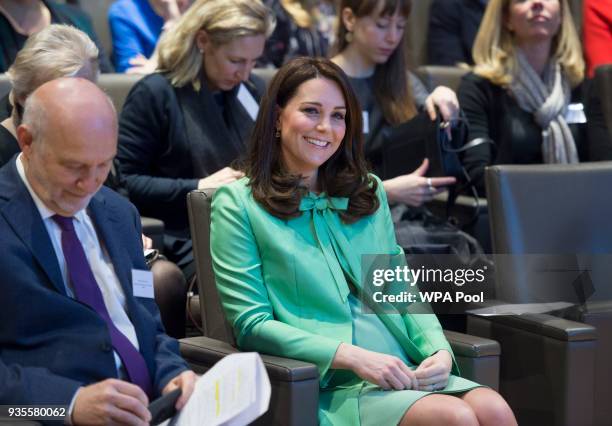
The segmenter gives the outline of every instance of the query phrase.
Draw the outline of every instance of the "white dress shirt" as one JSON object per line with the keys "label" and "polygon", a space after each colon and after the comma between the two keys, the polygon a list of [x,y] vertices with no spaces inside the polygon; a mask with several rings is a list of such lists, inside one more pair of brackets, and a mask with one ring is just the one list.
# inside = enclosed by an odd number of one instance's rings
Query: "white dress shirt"
{"label": "white dress shirt", "polygon": [[[106,249],[100,240],[89,214],[84,209],[75,213],[73,222],[76,233],[82,245],[91,269],[102,294],[105,305],[114,324],[120,332],[124,334],[135,347],[139,351],[139,346],[135,330],[127,314],[125,294],[116,274],[112,263]],[[35,193],[26,177],[24,167],[21,160],[21,152],[17,158],[16,164],[18,173],[28,190],[39,212],[53,245],[65,286],[66,292],[71,298],[75,297],[68,275],[66,262],[61,245],[61,229],[51,217],[57,213],[50,210]],[[114,352],[115,361],[120,378],[127,377],[118,353]]]}

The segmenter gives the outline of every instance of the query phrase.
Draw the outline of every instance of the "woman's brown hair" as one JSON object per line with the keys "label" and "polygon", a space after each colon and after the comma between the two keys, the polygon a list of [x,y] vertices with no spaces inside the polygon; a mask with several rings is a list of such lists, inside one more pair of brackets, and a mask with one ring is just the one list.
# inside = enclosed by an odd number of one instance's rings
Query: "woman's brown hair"
{"label": "woman's brown hair", "polygon": [[376,193],[377,183],[368,173],[364,158],[362,131],[362,115],[357,99],[344,72],[328,59],[304,57],[292,60],[279,69],[272,80],[266,94],[263,98],[252,135],[248,154],[245,164],[245,174],[249,177],[250,185],[254,199],[273,215],[283,219],[298,217],[301,213],[299,207],[301,199],[309,191],[302,183],[302,176],[291,173],[284,167],[281,150],[281,140],[275,134],[280,112],[295,95],[299,87],[306,81],[317,78],[325,78],[335,83],[342,93],[346,104],[346,130],[344,138],[337,150],[318,170],[318,188],[329,196],[350,198],[347,211],[341,212],[341,218],[346,223],[351,223],[365,216],[373,214],[379,208],[379,201]]}
{"label": "woman's brown hair", "polygon": [[[393,125],[397,125],[410,119],[418,112],[412,94],[407,73],[408,65],[406,54],[407,46],[407,31],[404,31],[402,39],[396,49],[384,64],[378,64],[375,68],[373,79],[374,83],[374,95],[381,108],[386,121]],[[343,51],[349,44],[346,39],[348,31],[342,19],[342,12],[345,8],[349,8],[357,19],[376,13],[381,17],[392,15],[399,10],[400,15],[407,19],[411,10],[411,0],[341,0],[338,15],[338,22],[336,32],[336,43],[333,49],[334,55]]]}

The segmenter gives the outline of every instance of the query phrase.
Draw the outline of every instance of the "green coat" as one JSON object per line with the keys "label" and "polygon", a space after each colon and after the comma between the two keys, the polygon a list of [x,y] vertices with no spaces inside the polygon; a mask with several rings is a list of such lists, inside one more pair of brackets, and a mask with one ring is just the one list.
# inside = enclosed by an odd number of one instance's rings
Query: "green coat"
{"label": "green coat", "polygon": [[[406,260],[401,248],[397,246],[386,196],[379,180],[377,195],[381,206],[374,214],[347,225],[341,221],[337,211],[346,208],[349,199],[310,194],[301,201],[302,216],[288,221],[276,218],[263,209],[252,197],[247,177],[217,190],[213,200],[211,223],[211,249],[216,282],[228,321],[232,325],[238,346],[244,349],[311,362],[319,368],[321,390],[319,419],[322,423],[360,425],[358,399],[366,384],[356,377],[339,386],[337,376],[346,376],[346,372],[341,372],[332,380],[335,371],[330,367],[340,342],[353,343],[353,322],[347,298],[350,292],[346,276],[357,286],[361,281],[361,254],[392,254],[400,263]],[[379,316],[415,365],[441,349],[452,352],[435,315],[386,314]],[[414,394],[413,402],[428,393],[415,391],[400,391]],[[454,362],[453,372],[459,373]]]}

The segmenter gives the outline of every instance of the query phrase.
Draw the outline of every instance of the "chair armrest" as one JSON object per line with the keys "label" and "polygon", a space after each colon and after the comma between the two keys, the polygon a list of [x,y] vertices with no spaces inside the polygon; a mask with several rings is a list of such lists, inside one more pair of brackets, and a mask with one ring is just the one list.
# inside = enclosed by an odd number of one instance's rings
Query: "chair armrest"
{"label": "chair armrest", "polygon": [[[180,339],[181,354],[187,362],[196,366],[202,367],[206,370],[210,368],[224,356],[241,351],[225,342],[202,336]],[[308,380],[318,380],[318,368],[313,364],[292,359],[260,354],[261,357],[271,381],[275,381],[294,382]]]}
{"label": "chair armrest", "polygon": [[453,351],[456,356],[475,358],[490,356],[500,356],[501,350],[499,343],[493,340],[476,336],[445,330],[444,333],[451,346]]}
{"label": "chair armrest", "polygon": [[502,355],[500,359],[500,391],[515,413],[519,424],[551,424],[569,426],[577,424],[593,424],[593,403],[595,384],[595,362],[598,343],[596,329],[589,325],[544,314],[481,316],[470,314],[467,318],[467,333],[497,340],[501,344]]}
{"label": "chair armrest", "polygon": [[149,217],[141,217],[142,233],[153,240],[153,248],[158,249],[161,253],[163,250],[163,235],[165,231],[165,226],[164,222],[158,219]]}
{"label": "chair armrest", "polygon": [[596,329],[590,325],[560,318],[546,314],[526,314],[524,315],[477,316],[473,315],[468,315],[468,324],[476,318],[481,321],[503,325],[510,328],[522,331],[528,332],[558,340],[568,342],[588,341],[597,339]]}
{"label": "chair armrest", "polygon": [[500,345],[496,341],[486,338],[455,332],[445,330],[444,333],[451,346],[462,376],[476,382],[490,387],[495,390],[499,390],[500,358]]}

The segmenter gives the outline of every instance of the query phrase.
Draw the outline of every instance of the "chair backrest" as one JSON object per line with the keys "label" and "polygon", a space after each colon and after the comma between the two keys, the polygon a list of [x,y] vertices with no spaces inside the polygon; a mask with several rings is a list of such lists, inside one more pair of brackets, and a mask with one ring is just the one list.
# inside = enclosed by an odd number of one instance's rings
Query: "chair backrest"
{"label": "chair backrest", "polygon": [[100,74],[98,81],[98,86],[112,99],[118,114],[120,114],[126,98],[135,83],[142,78],[142,75],[130,74],[121,74],[117,73],[115,74]]}
{"label": "chair backrest", "polygon": [[448,87],[457,93],[462,77],[470,70],[452,66],[420,66],[415,70],[415,74],[421,79],[431,92],[436,87],[442,85]]}
{"label": "chair backrest", "polygon": [[9,93],[12,87],[12,85],[7,75],[8,74],[3,73],[1,74],[0,75],[0,98],[4,97],[7,93]]}
{"label": "chair backrest", "polygon": [[[118,114],[120,113],[126,98],[133,85],[140,79],[142,78],[142,75],[128,74],[100,74],[97,85],[112,99]],[[11,82],[6,74],[0,74],[0,98],[7,94],[12,88]]]}
{"label": "chair backrest", "polygon": [[583,34],[582,33],[583,21],[583,0],[568,0],[569,5],[571,14],[575,25],[579,35]]}
{"label": "chair backrest", "polygon": [[210,232],[211,202],[215,191],[211,189],[191,191],[187,197],[188,211],[192,241],[197,280],[200,297],[200,304],[203,332],[205,336],[226,342],[235,346],[235,341],[232,330],[225,317],[216,286],[212,265],[212,260],[210,250]]}
{"label": "chair backrest", "polygon": [[[576,302],[577,293],[568,286],[560,287],[560,280],[574,279],[566,275],[554,275],[554,271],[576,273],[576,279],[584,260],[581,256],[586,256],[591,263],[590,270],[595,289],[594,300],[603,300],[610,297],[612,292],[609,285],[600,286],[599,281],[605,268],[610,274],[610,267],[605,265],[608,254],[612,254],[612,198],[604,192],[612,186],[612,161],[569,165],[500,165],[486,168],[486,182],[493,249],[493,253],[520,255],[516,256],[499,256],[496,260],[496,298],[519,303],[534,302],[535,284],[539,295],[555,295],[547,292],[552,291],[563,297],[574,296],[573,300],[559,299]],[[538,269],[541,262],[546,262],[546,269]]]}
{"label": "chair backrest", "polygon": [[266,87],[269,86],[270,82],[276,73],[277,70],[273,68],[255,68],[252,70],[252,74],[264,80]]}
{"label": "chair backrest", "polygon": [[605,124],[612,138],[612,64],[606,64],[595,68],[594,85],[599,102],[600,102]]}
{"label": "chair backrest", "polygon": [[110,28],[108,22],[108,9],[115,0],[79,0],[78,3],[80,8],[86,12],[89,16],[91,18],[94,30],[102,46],[109,57],[111,56],[112,48],[112,40],[110,32]]}
{"label": "chair backrest", "polygon": [[432,0],[417,0],[412,2],[411,12],[408,20],[407,29],[408,44],[410,63],[413,67],[417,67],[427,63],[427,40],[429,24],[429,17]]}

